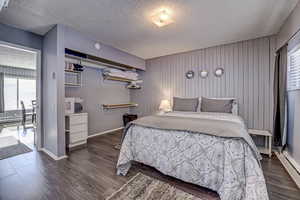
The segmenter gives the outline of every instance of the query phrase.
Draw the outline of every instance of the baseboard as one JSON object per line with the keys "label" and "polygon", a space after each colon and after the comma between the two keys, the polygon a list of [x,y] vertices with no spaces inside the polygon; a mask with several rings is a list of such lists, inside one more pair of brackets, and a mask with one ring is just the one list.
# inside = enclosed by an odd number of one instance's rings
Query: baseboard
{"label": "baseboard", "polygon": [[57,161],[58,160],[64,159],[68,157],[67,155],[61,156],[59,157],[54,154],[46,149],[45,148],[41,148],[41,152],[42,151],[48,155],[48,156]]}
{"label": "baseboard", "polygon": [[300,165],[293,159],[295,158],[291,158],[293,157],[286,151],[283,152],[283,153],[286,158],[292,165],[297,171],[300,175]]}
{"label": "baseboard", "polygon": [[72,145],[70,144],[66,147],[71,148],[82,145],[87,144],[87,140],[83,140],[85,141],[79,142],[77,143]]}
{"label": "baseboard", "polygon": [[275,153],[278,158],[285,168],[286,170],[289,174],[298,187],[299,189],[300,187],[300,175],[295,168],[285,156],[285,155],[276,151],[275,152]]}
{"label": "baseboard", "polygon": [[101,132],[91,135],[88,136],[88,138],[90,138],[102,135],[116,131],[118,131],[124,129],[124,127],[120,127],[118,128],[109,130]]}

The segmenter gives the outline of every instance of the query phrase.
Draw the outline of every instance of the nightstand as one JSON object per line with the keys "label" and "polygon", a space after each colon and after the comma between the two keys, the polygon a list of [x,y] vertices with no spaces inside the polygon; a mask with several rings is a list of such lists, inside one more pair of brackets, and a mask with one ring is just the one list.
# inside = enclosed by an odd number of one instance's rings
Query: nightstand
{"label": "nightstand", "polygon": [[250,129],[248,131],[250,135],[255,136],[261,136],[265,137],[265,143],[264,147],[258,147],[258,149],[260,152],[260,153],[269,155],[270,158],[272,154],[272,134],[268,131],[264,130],[260,130]]}

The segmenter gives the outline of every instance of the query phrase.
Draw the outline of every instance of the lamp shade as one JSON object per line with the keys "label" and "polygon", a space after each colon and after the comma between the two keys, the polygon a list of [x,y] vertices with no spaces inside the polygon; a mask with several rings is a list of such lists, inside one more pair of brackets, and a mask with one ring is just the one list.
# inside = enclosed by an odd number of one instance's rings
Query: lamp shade
{"label": "lamp shade", "polygon": [[169,100],[162,100],[159,107],[159,110],[166,111],[171,111],[171,105]]}

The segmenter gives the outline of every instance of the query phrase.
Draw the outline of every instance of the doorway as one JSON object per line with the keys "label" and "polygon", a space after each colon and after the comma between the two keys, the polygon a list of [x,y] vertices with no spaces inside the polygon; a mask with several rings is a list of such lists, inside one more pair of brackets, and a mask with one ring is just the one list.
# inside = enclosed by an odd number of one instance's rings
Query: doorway
{"label": "doorway", "polygon": [[33,151],[41,150],[41,112],[40,108],[41,96],[41,52],[38,50],[21,46],[0,41],[0,160],[2,159]]}

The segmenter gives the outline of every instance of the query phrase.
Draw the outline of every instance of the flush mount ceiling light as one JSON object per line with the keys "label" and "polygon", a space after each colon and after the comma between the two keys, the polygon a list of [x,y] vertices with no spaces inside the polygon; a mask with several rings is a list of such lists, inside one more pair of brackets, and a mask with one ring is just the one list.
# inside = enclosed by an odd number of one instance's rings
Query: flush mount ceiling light
{"label": "flush mount ceiling light", "polygon": [[161,9],[152,16],[152,22],[159,27],[162,27],[170,24],[174,22],[171,16],[171,14],[170,10],[163,8],[165,9]]}
{"label": "flush mount ceiling light", "polygon": [[0,12],[3,8],[7,8],[8,6],[9,0],[0,0]]}

